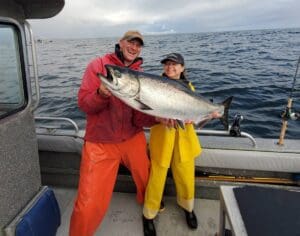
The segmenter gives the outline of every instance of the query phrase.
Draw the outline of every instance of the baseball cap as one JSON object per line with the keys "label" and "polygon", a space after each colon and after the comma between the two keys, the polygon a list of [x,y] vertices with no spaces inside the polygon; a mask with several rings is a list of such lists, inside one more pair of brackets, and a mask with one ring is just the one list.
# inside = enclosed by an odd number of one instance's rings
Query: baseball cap
{"label": "baseball cap", "polygon": [[129,40],[138,39],[143,47],[144,44],[143,37],[141,33],[139,31],[129,30],[131,31],[127,31],[123,36],[121,39],[122,40]]}
{"label": "baseball cap", "polygon": [[184,59],[182,55],[178,53],[169,53],[171,54],[167,54],[164,59],[161,60],[161,63],[164,64],[167,62],[165,61],[172,61],[176,63],[184,65]]}

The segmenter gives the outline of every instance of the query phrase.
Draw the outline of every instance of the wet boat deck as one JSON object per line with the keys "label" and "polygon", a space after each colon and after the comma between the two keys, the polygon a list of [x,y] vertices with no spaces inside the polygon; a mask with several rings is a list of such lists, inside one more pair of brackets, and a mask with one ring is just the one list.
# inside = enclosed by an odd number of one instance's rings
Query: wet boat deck
{"label": "wet boat deck", "polygon": [[[197,235],[214,236],[218,230],[219,224],[219,216],[220,206],[219,201],[214,200],[200,199],[199,198],[195,200],[195,213],[197,214],[199,226],[197,230],[190,230],[186,224],[185,219],[184,212],[180,209],[176,203],[176,197],[164,197],[165,206],[165,210],[159,214],[155,220],[155,224],[158,236],[190,236]],[[104,220],[95,235],[98,236],[102,235],[119,236],[143,236],[142,217],[142,206],[135,201],[135,194],[127,193],[114,192],[109,208]],[[70,217],[76,195],[76,189],[72,188],[67,188],[53,187],[57,199],[60,207],[62,219],[61,225],[58,230],[57,236],[67,236],[68,232]]]}

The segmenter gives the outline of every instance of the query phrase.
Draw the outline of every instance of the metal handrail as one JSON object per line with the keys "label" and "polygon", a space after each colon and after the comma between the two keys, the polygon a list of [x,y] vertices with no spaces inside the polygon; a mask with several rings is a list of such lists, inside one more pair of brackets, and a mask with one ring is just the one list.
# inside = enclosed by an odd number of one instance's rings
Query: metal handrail
{"label": "metal handrail", "polygon": [[35,102],[33,106],[33,110],[36,110],[39,104],[40,100],[40,91],[38,79],[37,61],[36,52],[35,43],[33,35],[33,32],[31,26],[28,21],[25,21],[25,26],[27,27],[28,31],[28,33],[30,37],[31,49],[32,62],[33,70],[34,74],[33,74],[35,85],[36,98]]}
{"label": "metal handrail", "polygon": [[[229,130],[213,130],[197,129],[195,130],[197,134],[201,135],[202,134],[207,135],[224,136],[229,136],[233,137],[230,134],[230,127]],[[248,133],[244,132],[241,132],[241,137],[245,137],[251,140],[253,147],[257,147],[257,145],[256,141],[253,136]]]}
{"label": "metal handrail", "polygon": [[[234,136],[230,135],[230,128],[229,126],[229,130],[212,130],[200,129],[196,129],[195,131],[197,135],[207,135],[224,136],[228,136],[232,137]],[[256,141],[254,137],[248,133],[244,132],[241,132],[241,137],[245,137],[251,140],[253,147],[257,147],[257,145]],[[145,131],[149,131],[151,129],[147,128],[144,128]]]}
{"label": "metal handrail", "polygon": [[[230,135],[230,129],[228,130],[212,130],[200,129],[196,129],[195,131],[197,135],[205,135],[224,136],[231,136],[232,138],[232,135]],[[73,120],[69,118],[59,117],[42,117],[36,116],[35,119],[38,120],[51,120],[66,121],[72,124],[75,130],[75,134],[77,135],[79,131],[78,125]],[[254,137],[248,133],[242,131],[240,137],[245,137],[251,140],[253,147],[257,147],[257,145],[256,141]],[[144,128],[145,131],[149,131],[151,129],[147,128]],[[50,127],[44,127],[48,129]]]}
{"label": "metal handrail", "polygon": [[[53,120],[62,121],[66,121],[72,124],[75,130],[75,134],[77,135],[79,131],[78,125],[73,120],[69,118],[59,117],[42,117],[36,116],[35,119],[38,120]],[[42,126],[41,128],[43,128]],[[45,128],[47,128],[46,126]]]}

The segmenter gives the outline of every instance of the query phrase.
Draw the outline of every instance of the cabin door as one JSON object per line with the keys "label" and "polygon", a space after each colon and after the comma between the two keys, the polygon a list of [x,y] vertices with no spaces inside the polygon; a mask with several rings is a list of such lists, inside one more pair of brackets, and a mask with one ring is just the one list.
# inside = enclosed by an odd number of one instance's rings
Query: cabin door
{"label": "cabin door", "polygon": [[2,228],[6,225],[19,213],[28,202],[38,191],[41,185],[40,169],[39,166],[37,142],[32,108],[30,96],[30,80],[28,74],[28,66],[26,49],[25,45],[24,28],[15,21],[9,18],[0,18],[0,236]]}

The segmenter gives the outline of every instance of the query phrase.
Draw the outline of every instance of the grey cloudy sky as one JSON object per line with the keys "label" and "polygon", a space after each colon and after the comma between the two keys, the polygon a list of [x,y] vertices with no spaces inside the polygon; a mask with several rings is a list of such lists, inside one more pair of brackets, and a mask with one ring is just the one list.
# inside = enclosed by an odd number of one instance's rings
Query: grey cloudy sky
{"label": "grey cloudy sky", "polygon": [[66,0],[65,6],[61,12],[56,16],[50,19],[42,20],[31,20],[32,26],[36,36],[43,38],[81,38],[100,37],[119,36],[129,29],[137,29],[146,34],[181,33],[226,31],[239,30],[281,28],[289,28],[300,27],[300,0],[167,0],[169,1],[158,0]]}

